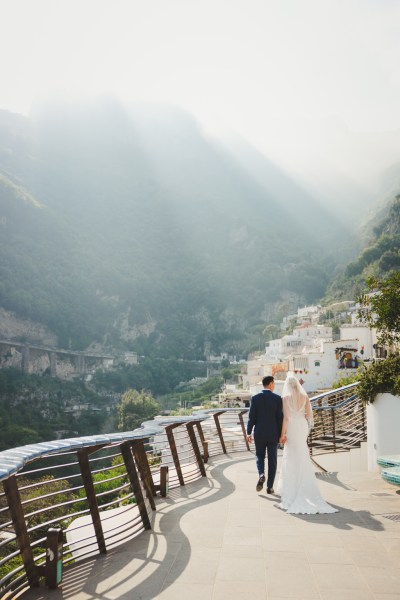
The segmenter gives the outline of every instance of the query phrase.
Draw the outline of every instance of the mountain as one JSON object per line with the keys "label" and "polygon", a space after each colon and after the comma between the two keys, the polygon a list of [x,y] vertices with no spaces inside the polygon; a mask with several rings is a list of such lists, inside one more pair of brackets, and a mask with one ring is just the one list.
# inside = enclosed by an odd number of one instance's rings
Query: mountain
{"label": "mountain", "polygon": [[252,326],[266,319],[266,313],[290,296],[299,304],[322,298],[337,262],[337,251],[344,238],[340,223],[303,189],[269,161],[244,144],[229,147],[206,136],[193,116],[174,108],[125,107],[111,99],[105,98],[85,104],[54,103],[36,108],[28,118],[0,110],[0,229],[2,248],[0,259],[0,308],[43,325],[57,336],[59,347],[134,350],[147,355],[183,358],[203,358],[206,345],[214,351],[244,352]]}
{"label": "mountain", "polygon": [[364,289],[366,279],[371,276],[375,276],[379,278],[385,277],[391,271],[400,269],[400,197],[398,193],[394,199],[375,206],[375,211],[370,214],[370,218],[363,225],[361,238],[364,242],[364,246],[356,258],[347,265],[344,271],[334,278],[327,290],[326,301],[357,298]]}
{"label": "mountain", "polygon": [[273,147],[268,148],[268,140],[264,145],[264,153],[274,156],[298,184],[312,196],[331,214],[335,221],[339,220],[343,228],[354,233],[354,223],[359,223],[365,214],[374,211],[374,206],[378,200],[393,198],[399,189],[400,129],[384,131],[359,131],[349,128],[345,122],[337,117],[332,116],[321,120],[315,119],[293,124],[286,128],[286,135],[280,141],[280,154],[273,153]]}

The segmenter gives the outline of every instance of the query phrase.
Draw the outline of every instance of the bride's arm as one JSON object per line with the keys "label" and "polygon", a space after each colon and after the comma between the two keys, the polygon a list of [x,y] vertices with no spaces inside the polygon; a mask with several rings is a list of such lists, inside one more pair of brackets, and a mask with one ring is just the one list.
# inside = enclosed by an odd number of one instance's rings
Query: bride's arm
{"label": "bride's arm", "polygon": [[286,437],[288,421],[288,412],[287,403],[285,398],[282,398],[283,408],[283,420],[280,439],[280,443],[285,443],[286,441]]}
{"label": "bride's arm", "polygon": [[314,422],[312,409],[310,401],[308,397],[308,395],[306,399],[305,414],[306,418],[308,422],[309,430],[310,431],[314,426]]}

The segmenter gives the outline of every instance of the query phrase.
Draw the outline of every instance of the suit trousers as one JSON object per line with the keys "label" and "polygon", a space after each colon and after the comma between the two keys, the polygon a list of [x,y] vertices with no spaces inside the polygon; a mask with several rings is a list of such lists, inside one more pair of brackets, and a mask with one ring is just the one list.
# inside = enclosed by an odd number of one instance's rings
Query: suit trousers
{"label": "suit trousers", "polygon": [[268,467],[267,482],[267,488],[273,488],[275,478],[277,469],[277,463],[278,443],[270,442],[262,438],[254,437],[256,452],[256,462],[259,475],[265,474],[265,459],[267,454]]}

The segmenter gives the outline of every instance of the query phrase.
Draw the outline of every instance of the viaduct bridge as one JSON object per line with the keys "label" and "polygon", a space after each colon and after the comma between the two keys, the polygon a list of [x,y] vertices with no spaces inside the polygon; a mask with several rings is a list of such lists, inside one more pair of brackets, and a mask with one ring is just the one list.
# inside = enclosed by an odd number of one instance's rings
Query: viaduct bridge
{"label": "viaduct bridge", "polygon": [[25,373],[33,373],[42,374],[46,371],[54,377],[67,378],[71,378],[89,373],[100,367],[109,368],[113,366],[114,362],[113,356],[54,348],[27,343],[7,340],[0,340],[0,368],[13,366],[19,368]]}

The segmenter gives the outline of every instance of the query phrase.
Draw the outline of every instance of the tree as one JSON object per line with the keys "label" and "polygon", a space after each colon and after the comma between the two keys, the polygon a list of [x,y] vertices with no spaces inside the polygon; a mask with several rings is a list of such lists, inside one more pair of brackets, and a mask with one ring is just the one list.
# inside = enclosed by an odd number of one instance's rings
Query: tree
{"label": "tree", "polygon": [[225,368],[223,370],[222,368],[221,374],[225,382],[232,379],[234,375],[233,369]]}
{"label": "tree", "polygon": [[19,446],[37,443],[41,441],[41,437],[37,431],[32,428],[25,427],[20,425],[13,424],[5,426],[2,422],[4,420],[0,418],[0,423],[2,430],[2,437],[0,443],[0,451]]}
{"label": "tree", "polygon": [[278,325],[274,324],[269,324],[264,328],[263,333],[266,337],[267,341],[277,338],[280,332],[280,328]]}
{"label": "tree", "polygon": [[121,401],[118,407],[118,413],[119,419],[118,428],[123,431],[129,431],[139,427],[144,421],[152,419],[160,411],[160,406],[151,394],[143,390],[139,391],[132,389],[130,389],[122,395]]}
{"label": "tree", "polygon": [[388,275],[385,279],[381,279],[374,277],[370,277],[367,281],[368,290],[360,297],[361,307],[359,313],[360,319],[371,327],[375,327],[378,333],[377,336],[378,342],[382,345],[397,345],[400,341],[400,271],[395,271]]}

